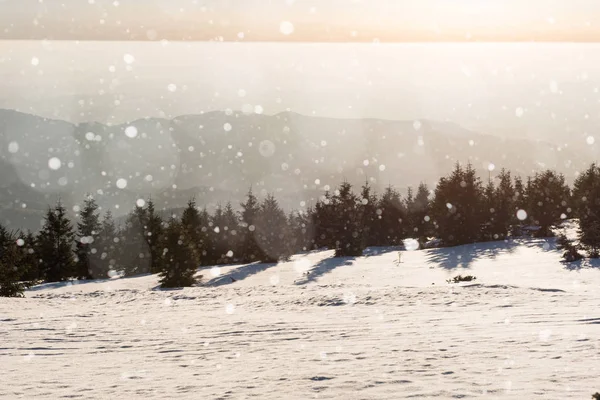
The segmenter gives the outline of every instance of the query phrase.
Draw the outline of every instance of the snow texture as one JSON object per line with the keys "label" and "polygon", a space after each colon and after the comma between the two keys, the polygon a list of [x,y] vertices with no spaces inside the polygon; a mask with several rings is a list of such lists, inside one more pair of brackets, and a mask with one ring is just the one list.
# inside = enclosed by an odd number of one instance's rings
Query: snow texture
{"label": "snow texture", "polygon": [[[360,258],[334,258],[330,251],[297,255],[288,263],[223,266],[218,275],[203,269],[204,286],[170,291],[158,290],[156,275],[71,285],[47,284],[32,288],[25,299],[0,299],[0,398],[172,399],[392,399],[409,398],[588,399],[598,388],[600,341],[600,264],[587,261],[576,264],[563,264],[553,242],[539,239],[480,244],[453,248],[403,252],[403,264],[397,264],[397,248],[371,248]],[[476,275],[476,283],[449,285],[445,280],[459,274]]]}

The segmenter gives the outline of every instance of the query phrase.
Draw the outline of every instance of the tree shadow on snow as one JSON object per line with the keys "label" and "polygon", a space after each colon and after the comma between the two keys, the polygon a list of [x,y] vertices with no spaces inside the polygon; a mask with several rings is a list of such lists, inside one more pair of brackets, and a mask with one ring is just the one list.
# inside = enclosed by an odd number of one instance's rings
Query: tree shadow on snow
{"label": "tree shadow on snow", "polygon": [[449,270],[460,268],[470,268],[473,263],[478,259],[494,259],[501,254],[508,254],[513,253],[519,244],[512,240],[504,242],[487,242],[444,248],[440,248],[429,250],[428,263],[435,264],[439,267]]}
{"label": "tree shadow on snow", "polygon": [[366,248],[363,252],[363,256],[368,257],[370,257],[382,255],[388,253],[396,252],[404,250],[404,247],[399,245],[400,246],[392,246],[374,247],[370,247]]}
{"label": "tree shadow on snow", "polygon": [[356,257],[333,257],[324,259],[315,265],[315,267],[305,273],[299,280],[295,281],[295,285],[304,285],[317,280],[317,279],[339,267],[352,265]]}
{"label": "tree shadow on snow", "polygon": [[243,280],[249,277],[264,271],[277,265],[277,263],[251,263],[253,264],[242,265],[232,269],[225,273],[206,282],[203,286],[207,286],[216,287],[227,285]]}
{"label": "tree shadow on snow", "polygon": [[566,270],[573,271],[579,271],[583,269],[600,269],[600,259],[584,259],[578,261],[572,262],[568,262],[564,261],[563,263]]}
{"label": "tree shadow on snow", "polygon": [[141,274],[135,276],[108,278],[97,279],[81,280],[70,280],[57,282],[43,283],[30,287],[25,291],[33,292],[63,288],[64,287],[72,287],[90,284],[98,284],[120,280],[132,279],[151,275],[153,274]]}

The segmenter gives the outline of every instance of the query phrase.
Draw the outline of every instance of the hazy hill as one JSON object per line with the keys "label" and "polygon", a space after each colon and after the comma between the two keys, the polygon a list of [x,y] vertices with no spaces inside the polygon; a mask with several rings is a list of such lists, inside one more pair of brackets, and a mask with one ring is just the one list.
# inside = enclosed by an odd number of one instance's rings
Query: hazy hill
{"label": "hazy hill", "polygon": [[[287,209],[300,208],[303,203],[310,204],[329,185],[333,187],[345,179],[360,186],[368,178],[379,191],[391,183],[401,189],[425,181],[433,186],[438,178],[448,172],[456,161],[471,161],[486,178],[489,163],[524,174],[543,168],[554,168],[569,175],[593,160],[547,143],[524,140],[510,140],[470,131],[452,123],[431,121],[394,121],[371,119],[336,119],[304,116],[293,113],[283,113],[272,116],[252,114],[219,112],[182,116],[172,120],[144,119],[117,126],[89,123],[76,125],[8,110],[0,110],[0,221],[13,227],[37,228],[46,204],[55,202],[59,198],[70,207],[81,201],[86,193],[93,193],[101,205],[119,215],[131,209],[137,199],[152,196],[160,208],[180,207],[191,197],[196,196],[198,203],[212,208],[218,202],[240,202],[251,185],[258,194],[275,193]],[[60,168],[54,170],[49,167],[50,158],[60,159]],[[117,187],[118,179],[125,179],[128,185],[123,189]]]}

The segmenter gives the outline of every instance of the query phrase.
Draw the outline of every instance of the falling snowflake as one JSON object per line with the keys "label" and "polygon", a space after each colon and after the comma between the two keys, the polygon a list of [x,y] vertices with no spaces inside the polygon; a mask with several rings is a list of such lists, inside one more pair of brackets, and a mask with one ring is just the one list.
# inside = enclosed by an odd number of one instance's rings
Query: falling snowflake
{"label": "falling snowflake", "polygon": [[280,25],[280,32],[285,35],[291,35],[294,31],[294,25],[289,21],[282,21]]}
{"label": "falling snowflake", "polygon": [[121,178],[117,180],[116,185],[119,189],[125,189],[127,187],[128,181],[126,179],[122,178]]}
{"label": "falling snowflake", "polygon": [[62,164],[61,160],[60,159],[56,157],[49,158],[48,165],[51,170],[57,170],[61,168]]}

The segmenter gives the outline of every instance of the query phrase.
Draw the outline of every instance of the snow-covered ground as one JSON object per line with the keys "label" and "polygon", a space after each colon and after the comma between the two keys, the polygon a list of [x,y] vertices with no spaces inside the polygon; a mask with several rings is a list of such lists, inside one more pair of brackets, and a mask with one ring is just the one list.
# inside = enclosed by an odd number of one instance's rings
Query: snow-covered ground
{"label": "snow-covered ground", "polygon": [[[156,275],[73,285],[42,285],[27,292],[27,299],[0,299],[0,398],[54,399],[67,398],[102,399],[173,399],[389,399],[414,398],[589,399],[600,387],[600,263],[562,264],[552,241],[523,240],[403,253],[403,263],[397,265],[398,253],[393,249],[369,249],[366,257],[335,259],[330,251],[295,256],[291,262],[274,265],[242,265],[203,270],[205,286],[171,291],[158,291]],[[445,280],[458,274],[473,274],[478,280],[470,284],[450,285]]]}

